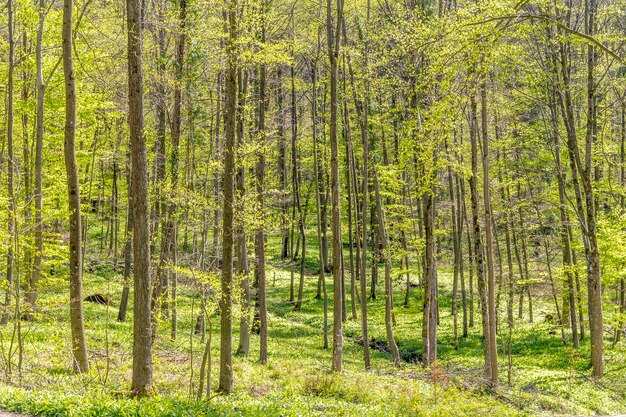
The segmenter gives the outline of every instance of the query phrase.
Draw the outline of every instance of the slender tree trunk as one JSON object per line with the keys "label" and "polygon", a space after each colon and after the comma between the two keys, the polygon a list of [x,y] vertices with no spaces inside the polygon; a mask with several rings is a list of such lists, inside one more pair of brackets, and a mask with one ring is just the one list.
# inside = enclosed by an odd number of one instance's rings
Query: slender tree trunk
{"label": "slender tree trunk", "polygon": [[578,325],[576,311],[576,293],[573,268],[571,243],[569,237],[570,222],[567,207],[567,203],[565,177],[561,161],[561,150],[558,123],[558,113],[556,108],[558,92],[552,89],[550,95],[550,112],[552,124],[552,132],[554,144],[554,155],[557,174],[559,193],[559,213],[561,226],[562,262],[565,278],[567,300],[569,307],[569,320],[572,331],[572,343],[574,348],[578,350],[579,344]]}
{"label": "slender tree trunk", "polygon": [[[297,143],[298,128],[297,119],[296,91],[295,88],[295,69],[293,65],[291,68],[291,113],[292,121],[292,169],[294,193],[294,213],[298,213],[298,227],[299,231],[298,246],[301,243],[302,250],[299,264],[300,274],[297,299],[295,303],[294,310],[299,311],[302,305],[304,285],[304,279],[306,251],[306,240],[304,223],[305,219],[304,211],[302,206],[301,197],[301,176],[299,166]],[[295,214],[293,219],[295,222]]]}
{"label": "slender tree trunk", "polygon": [[[626,168],[625,164],[626,154],[626,106],[623,100],[626,98],[626,96],[624,96],[620,98],[621,106],[620,147],[620,184],[623,188],[626,184]],[[623,314],[626,307],[625,301],[626,295],[626,283],[624,278],[621,278],[619,282],[620,286],[619,295],[619,308],[620,318],[615,328],[613,344],[614,345],[620,341],[624,326]],[[620,199],[620,205],[623,213],[626,208],[626,199],[623,194]]]}
{"label": "slender tree trunk", "polygon": [[[591,346],[591,361],[594,377],[602,377],[604,372],[603,355],[603,333],[602,288],[600,264],[600,256],[597,238],[596,211],[597,201],[593,190],[594,172],[592,168],[592,149],[597,137],[597,112],[596,83],[594,74],[597,57],[596,47],[590,43],[587,47],[587,110],[586,147],[584,169],[579,165],[584,190],[587,222],[587,238],[589,243],[587,256],[587,272],[588,300]],[[595,36],[596,26],[597,0],[589,0],[585,9],[586,25],[586,31],[589,36]],[[598,168],[596,166],[595,177],[596,182],[599,178]]]}
{"label": "slender tree trunk", "polygon": [[423,196],[424,204],[423,212],[424,220],[425,247],[424,266],[424,291],[423,324],[422,334],[423,342],[423,360],[426,366],[432,365],[437,359],[437,275],[435,249],[434,223],[435,221],[435,199],[433,185]]}
{"label": "slender tree trunk", "polygon": [[[463,234],[463,227],[465,216],[466,218],[464,197],[461,191],[461,184],[463,180],[457,175],[456,187],[457,207],[457,236],[458,242],[457,242],[459,253],[459,269],[463,315],[463,338],[468,338],[468,307],[467,296],[464,272],[463,245],[462,246]],[[470,273],[471,271],[471,264],[470,266]]]}
{"label": "slender tree trunk", "polygon": [[134,396],[143,397],[152,394],[152,335],[150,315],[151,285],[150,268],[150,241],[148,195],[148,180],[146,139],[144,131],[143,100],[142,37],[142,3],[138,0],[127,1],[128,32],[129,121],[131,154],[131,185],[133,216],[133,240],[134,280],[133,325],[134,342],[133,351],[132,392]]}
{"label": "slender tree trunk", "polygon": [[[186,23],[187,5],[187,0],[180,0],[179,5],[179,30],[176,48],[176,66],[173,115],[172,132],[171,181],[171,187],[174,192],[178,191],[179,164],[180,158],[180,144],[182,117],[184,79],[185,57],[185,52],[187,33]],[[176,340],[177,316],[176,301],[177,281],[177,274],[176,267],[178,263],[178,233],[176,215],[178,206],[175,200],[169,204],[168,225],[171,236],[171,245],[173,258],[174,269],[171,273],[171,298],[169,301],[171,304],[171,318],[172,322],[171,335],[172,340]]]}
{"label": "slender tree trunk", "polygon": [[458,333],[458,285],[459,281],[461,250],[458,237],[458,228],[456,200],[455,196],[454,185],[456,181],[453,175],[452,166],[448,165],[447,171],[448,181],[448,188],[450,200],[452,233],[453,249],[453,260],[454,264],[453,269],[453,282],[452,305],[454,349],[458,350],[459,346]]}
{"label": "slender tree trunk", "polygon": [[[7,4],[9,48],[7,90],[7,150],[8,154],[7,163],[7,169],[8,173],[7,184],[9,202],[8,225],[7,263],[6,276],[7,281],[4,305],[0,324],[5,325],[9,322],[9,314],[11,295],[11,291],[13,283],[15,262],[14,258],[15,221],[16,207],[14,187],[14,178],[15,172],[13,127],[14,119],[14,68],[15,64],[14,59],[15,52],[14,27],[14,7],[13,0],[8,0]],[[70,11],[69,23],[71,27],[71,4],[68,6]],[[65,19],[64,21],[64,32],[65,30]],[[68,179],[68,190],[69,188],[69,177]],[[70,317],[74,318],[73,313]],[[76,352],[75,355],[80,353],[82,352]],[[80,229],[80,222],[78,225]]]}
{"label": "slender tree trunk", "polygon": [[394,338],[392,324],[393,303],[392,294],[391,265],[387,234],[385,224],[380,187],[378,176],[378,171],[373,174],[375,195],[377,202],[377,215],[380,238],[382,246],[382,256],[384,257],[385,269],[385,325],[388,343],[392,355],[394,366],[399,366],[400,362],[400,356],[398,348]]}
{"label": "slender tree trunk", "polygon": [[320,263],[318,292],[321,298],[323,291],[323,348],[328,349],[328,300],[325,276],[326,270],[325,257],[323,252],[322,239],[323,234],[322,227],[322,203],[320,175],[320,160],[317,137],[317,89],[316,85],[317,75],[317,64],[314,60],[311,71],[312,77],[312,107],[311,111],[312,119],[312,130],[313,150],[315,177],[316,212],[317,218],[317,228],[318,238],[320,242],[318,246]]}
{"label": "slender tree trunk", "polygon": [[76,160],[75,142],[76,136],[76,87],[72,53],[73,0],[64,0],[63,19],[63,64],[65,84],[65,111],[64,148],[67,179],[70,217],[70,313],[72,336],[72,349],[75,372],[88,372],[89,366],[85,337],[83,314],[82,279],[81,225],[80,196],[78,166]]}
{"label": "slender tree trunk", "polygon": [[[126,318],[130,288],[130,279],[132,264],[132,248],[133,226],[133,212],[132,193],[128,192],[128,203],[126,227],[124,238],[123,256],[124,257],[123,287],[118,316],[118,322],[125,322]],[[131,190],[131,175],[130,171],[131,161],[130,151],[127,156],[128,162],[128,167],[126,180],[128,189]]]}
{"label": "slender tree trunk", "polygon": [[220,365],[219,390],[227,395],[231,393],[233,385],[232,358],[232,309],[233,287],[233,209],[235,162],[235,130],[237,111],[237,52],[236,48],[237,36],[237,0],[230,0],[228,4],[227,21],[228,30],[226,83],[225,137],[223,183],[222,272],[220,310],[221,314],[220,341]]}
{"label": "slender tree trunk", "polygon": [[470,194],[472,209],[472,219],[475,260],[477,272],[478,288],[480,298],[482,319],[482,323],[484,342],[485,368],[485,375],[491,382],[491,350],[489,344],[492,340],[489,336],[489,316],[487,296],[485,281],[484,248],[483,249],[482,235],[479,218],[478,181],[478,137],[477,114],[477,105],[474,91],[472,91],[470,98],[470,128],[471,150],[471,164],[472,174],[470,178]]}
{"label": "slender tree trunk", "polygon": [[[259,325],[260,347],[260,355],[259,360],[262,365],[267,363],[268,336],[267,331],[266,283],[265,252],[265,197],[264,193],[265,171],[265,147],[266,143],[265,116],[267,104],[266,101],[266,63],[261,63],[259,67],[259,82],[260,86],[259,99],[259,150],[255,169],[256,177],[256,186],[258,210],[260,210],[262,221],[256,232],[255,241],[256,273],[258,296]],[[265,43],[266,39],[266,1],[261,1],[261,42]]]}
{"label": "slender tree trunk", "polygon": [[[351,315],[353,320],[356,319],[356,306],[355,275],[354,252],[353,215],[352,217],[353,205],[352,207],[353,195],[351,183],[355,180],[351,178],[350,161],[350,154],[351,142],[348,117],[344,117],[344,128],[346,144],[346,178],[348,226],[349,246],[349,263],[350,277],[351,299]],[[344,310],[344,320],[347,319],[347,314]],[[347,112],[344,112],[344,116],[347,116]]]}
{"label": "slender tree trunk", "polygon": [[[581,159],[576,130],[574,111],[570,89],[570,48],[568,44],[561,43],[560,47],[561,79],[561,94],[559,94],[562,113],[567,133],[567,144],[572,180],[576,197],[576,210],[583,234],[583,240],[587,269],[588,295],[591,344],[593,374],[597,377],[602,376],[603,370],[603,342],[601,292],[600,269],[600,259],[597,245],[595,209],[595,199],[593,195],[591,165],[592,157],[591,153],[596,131],[596,110],[594,84],[595,50],[593,46],[588,46],[587,91],[588,117],[586,143],[586,155],[584,165]],[[596,1],[592,0],[586,9],[585,21],[588,34],[592,37],[595,24]],[[581,307],[579,299],[579,320],[581,327],[581,340],[583,336]],[[577,280],[577,292],[580,298],[580,288]],[[581,181],[584,192],[584,204],[583,195],[580,186]],[[573,263],[576,264],[573,251]],[[568,0],[568,8],[572,6]]]}
{"label": "slender tree trunk", "polygon": [[[342,370],[343,333],[342,324],[342,279],[343,275],[342,254],[341,218],[340,205],[338,139],[337,134],[338,93],[337,95],[339,37],[341,30],[343,7],[343,0],[336,0],[336,18],[333,19],[332,0],[327,0],[327,8],[326,13],[328,52],[330,67],[330,136],[331,158],[331,204],[332,208],[333,260],[333,346],[332,369],[337,372]],[[336,24],[336,28],[332,27]]]}
{"label": "slender tree trunk", "polygon": [[[239,345],[237,352],[243,356],[247,356],[249,352],[250,336],[251,293],[249,279],[249,269],[247,253],[247,242],[246,233],[244,229],[243,219],[235,219],[235,248],[236,266],[235,271],[237,277],[240,281],[241,296],[240,300],[242,313],[240,321],[239,338]],[[240,68],[237,77],[237,82],[239,90],[238,94],[236,122],[236,147],[241,147],[244,143],[244,137],[245,121],[244,116],[246,105],[246,101],[248,82],[248,72]],[[245,185],[245,168],[242,166],[236,168],[236,209],[241,212],[244,212],[243,201],[246,190]]]}
{"label": "slender tree trunk", "polygon": [[277,168],[279,173],[280,193],[281,219],[281,260],[286,260],[289,255],[289,237],[287,221],[287,210],[288,206],[287,197],[286,151],[285,134],[284,132],[286,123],[285,118],[285,111],[283,107],[284,99],[284,93],[282,83],[282,68],[279,64],[277,71],[277,81],[278,85],[277,102],[277,111],[279,119],[278,126],[278,164]]}
{"label": "slender tree trunk", "polygon": [[487,300],[488,312],[487,316],[488,322],[487,332],[484,337],[489,340],[488,344],[489,354],[489,368],[488,375],[491,381],[491,385],[495,387],[498,383],[498,366],[496,334],[495,282],[493,251],[493,242],[492,219],[490,188],[490,182],[489,143],[487,119],[487,92],[486,81],[483,81],[481,88],[481,118],[483,145],[482,149],[483,153],[483,182],[485,221],[485,253],[487,260]]}
{"label": "slender tree trunk", "polygon": [[[367,233],[368,216],[369,204],[368,204],[370,151],[369,130],[369,84],[368,79],[364,80],[366,93],[363,101],[359,100],[356,92],[353,72],[349,55],[347,55],[347,60],[350,77],[353,88],[353,94],[355,105],[359,118],[363,152],[363,162],[361,191],[361,231],[360,268],[361,310],[361,325],[364,354],[364,363],[365,369],[370,369],[371,365],[368,332],[367,307],[367,244],[368,240]],[[368,0],[367,7],[367,24],[369,24],[370,10],[370,3]],[[368,49],[368,44],[366,42],[365,60],[367,69]],[[341,28],[344,39],[347,38],[345,24]],[[374,247],[376,241],[372,232],[372,241]],[[376,260],[372,259],[373,265],[376,265]],[[330,0],[327,6],[330,8]],[[326,11],[330,14],[330,10]]]}
{"label": "slender tree trunk", "polygon": [[26,294],[27,314],[27,318],[30,318],[30,314],[34,311],[38,296],[39,282],[41,276],[41,272],[43,255],[43,234],[44,230],[43,219],[43,145],[44,123],[44,98],[45,88],[43,76],[43,41],[45,17],[46,17],[44,0],[40,0],[38,5],[39,9],[39,21],[37,34],[36,53],[37,100],[35,167],[35,253],[34,259],[33,271]]}

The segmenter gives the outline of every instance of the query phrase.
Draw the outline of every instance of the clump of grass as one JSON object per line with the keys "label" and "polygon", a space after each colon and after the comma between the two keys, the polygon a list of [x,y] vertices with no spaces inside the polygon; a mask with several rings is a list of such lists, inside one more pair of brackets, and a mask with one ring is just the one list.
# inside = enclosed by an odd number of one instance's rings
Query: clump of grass
{"label": "clump of grass", "polygon": [[308,376],[305,380],[303,386],[304,391],[315,396],[324,397],[330,397],[335,395],[337,391],[337,381],[333,375],[321,374]]}

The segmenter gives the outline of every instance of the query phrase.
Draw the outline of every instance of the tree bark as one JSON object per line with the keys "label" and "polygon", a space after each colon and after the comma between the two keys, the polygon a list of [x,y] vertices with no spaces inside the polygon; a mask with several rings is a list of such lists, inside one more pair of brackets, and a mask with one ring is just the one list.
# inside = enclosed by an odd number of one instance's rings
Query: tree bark
{"label": "tree bark", "polygon": [[228,38],[226,50],[227,56],[226,87],[225,132],[223,186],[222,269],[222,277],[221,282],[222,294],[220,302],[221,323],[220,334],[220,364],[219,391],[227,395],[231,393],[233,385],[232,358],[232,309],[233,287],[233,209],[235,162],[235,132],[237,109],[237,53],[236,49],[237,33],[237,0],[230,0],[228,4],[227,16]]}
{"label": "tree bark", "polygon": [[[342,323],[342,281],[343,275],[342,252],[341,218],[340,207],[338,138],[337,136],[338,96],[337,92],[338,76],[339,35],[341,31],[343,4],[343,0],[336,0],[336,19],[333,19],[333,0],[327,0],[327,5],[326,15],[328,52],[330,68],[330,124],[331,170],[331,193],[333,260],[333,345],[332,370],[339,373],[342,369],[343,334]],[[336,24],[336,28],[332,27]]]}
{"label": "tree bark", "polygon": [[152,394],[152,333],[150,317],[151,284],[150,269],[150,239],[148,197],[148,180],[146,139],[144,129],[143,102],[142,36],[143,19],[142,4],[140,0],[128,0],[127,4],[128,32],[129,122],[131,153],[131,186],[133,214],[133,249],[134,269],[133,336],[134,340],[133,353],[132,392],[134,396],[144,397]]}
{"label": "tree bark", "polygon": [[76,131],[76,86],[72,52],[73,0],[64,0],[62,37],[63,41],[63,65],[65,85],[65,112],[64,149],[67,178],[70,219],[70,313],[72,336],[73,367],[76,372],[87,372],[89,367],[84,328],[82,286],[81,218],[79,178],[75,147]]}
{"label": "tree bark", "polygon": [[[267,331],[266,281],[265,254],[265,198],[264,194],[265,190],[264,186],[265,178],[265,144],[266,146],[265,116],[267,104],[266,101],[266,63],[261,63],[259,67],[259,86],[260,90],[259,95],[259,150],[255,168],[257,200],[258,208],[261,214],[261,221],[260,225],[257,229],[255,239],[256,274],[258,297],[260,352],[259,360],[262,365],[267,363],[268,336]],[[266,1],[261,1],[261,42],[266,43]]]}

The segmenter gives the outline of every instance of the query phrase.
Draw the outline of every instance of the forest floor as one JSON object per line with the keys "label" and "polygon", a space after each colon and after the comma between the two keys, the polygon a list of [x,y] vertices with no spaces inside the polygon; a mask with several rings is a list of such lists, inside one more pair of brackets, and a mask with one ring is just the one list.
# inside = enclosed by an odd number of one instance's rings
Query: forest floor
{"label": "forest floor", "polygon": [[[49,262],[57,258],[60,266],[44,280],[40,301],[40,314],[34,322],[21,322],[24,347],[20,374],[18,368],[17,343],[11,343],[15,323],[0,329],[3,379],[8,380],[7,363],[11,363],[11,380],[0,385],[0,408],[43,417],[130,416],[154,417],[225,416],[439,416],[510,416],[607,415],[626,412],[626,342],[612,348],[607,330],[606,375],[600,382],[590,378],[588,341],[584,341],[579,352],[563,346],[558,329],[546,316],[553,314],[549,297],[538,290],[534,296],[534,322],[530,323],[526,304],[523,319],[517,321],[513,332],[510,367],[505,348],[506,328],[501,328],[499,337],[501,384],[494,393],[487,389],[482,378],[482,349],[479,307],[475,302],[475,322],[467,338],[460,338],[458,350],[454,350],[450,298],[451,276],[443,267],[440,273],[440,318],[437,365],[427,370],[418,363],[421,347],[421,296],[417,288],[412,288],[409,305],[405,307],[401,279],[396,279],[394,333],[404,361],[395,369],[386,348],[382,271],[376,300],[368,302],[370,333],[373,342],[371,371],[363,370],[360,321],[349,318],[344,325],[344,372],[335,375],[330,372],[331,351],[322,348],[323,302],[315,299],[317,278],[315,261],[308,262],[303,307],[296,313],[289,301],[290,269],[273,258],[268,270],[269,362],[267,366],[258,365],[258,336],[252,335],[250,356],[234,356],[235,391],[230,397],[214,396],[210,402],[194,400],[203,348],[200,338],[193,335],[193,325],[199,309],[198,293],[181,271],[178,295],[178,336],[175,341],[169,340],[170,322],[159,323],[159,336],[154,347],[154,376],[156,396],[139,402],[128,397],[132,358],[132,302],[127,322],[119,324],[116,320],[122,286],[120,275],[113,273],[110,263],[86,260],[84,294],[109,293],[114,301],[112,306],[85,303],[85,323],[91,366],[90,372],[83,375],[72,374],[70,365],[67,284],[61,253],[50,253]],[[216,387],[219,367],[219,315],[211,316],[212,332],[212,384]],[[234,347],[238,345],[238,323],[236,319],[234,333]],[[309,258],[317,251],[309,248]],[[348,295],[348,317],[351,309]]]}

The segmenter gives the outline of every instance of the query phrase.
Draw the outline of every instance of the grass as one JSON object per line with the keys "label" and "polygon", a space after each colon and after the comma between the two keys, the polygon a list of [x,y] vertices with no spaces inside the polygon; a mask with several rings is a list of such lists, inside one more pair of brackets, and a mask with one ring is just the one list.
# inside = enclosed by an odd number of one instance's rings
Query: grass
{"label": "grass", "polygon": [[[626,411],[625,347],[623,341],[614,348],[607,343],[606,376],[601,382],[590,378],[588,341],[584,341],[578,353],[564,346],[544,317],[550,310],[549,299],[539,294],[535,300],[535,323],[518,320],[513,333],[511,383],[507,384],[507,358],[504,351],[505,326],[499,333],[501,385],[495,392],[489,392],[482,382],[482,348],[479,306],[475,306],[475,325],[466,339],[460,339],[459,350],[453,350],[452,318],[450,311],[450,274],[440,270],[441,322],[438,331],[438,364],[429,370],[414,362],[421,352],[421,301],[418,289],[413,289],[408,308],[402,305],[404,297],[397,279],[395,298],[395,337],[404,360],[400,368],[393,368],[389,354],[382,349],[372,351],[372,369],[363,370],[359,320],[348,320],[344,326],[344,371],[338,375],[330,372],[331,351],[322,348],[322,301],[315,299],[317,278],[315,261],[308,263],[303,308],[297,313],[289,302],[289,269],[274,259],[268,269],[269,361],[267,366],[258,365],[258,336],[253,335],[249,357],[234,356],[235,392],[229,397],[214,396],[210,401],[194,401],[203,346],[198,337],[191,335],[198,308],[198,299],[193,287],[181,285],[179,291],[177,341],[168,340],[169,323],[159,324],[160,334],[154,348],[154,380],[157,393],[153,398],[138,401],[128,398],[132,356],[132,303],[126,324],[116,322],[117,304],[111,307],[85,303],[85,323],[91,366],[89,374],[77,375],[70,372],[69,330],[66,271],[62,265],[63,253],[50,255],[49,260],[59,259],[54,275],[45,278],[41,294],[41,312],[35,322],[23,322],[24,358],[21,376],[14,371],[9,380],[5,371],[13,326],[0,329],[5,384],[0,384],[0,408],[43,416],[292,416],[473,416],[590,415]],[[121,277],[113,273],[110,266],[96,262],[85,275],[85,294],[110,293],[115,303],[120,303]],[[385,344],[383,287],[381,282],[377,301],[368,301],[370,337]],[[213,314],[212,381],[216,387],[219,355],[219,317]],[[307,256],[316,259],[317,249],[310,242]],[[271,239],[268,253],[277,253],[277,239]],[[236,317],[233,345],[238,343],[238,321]]]}

